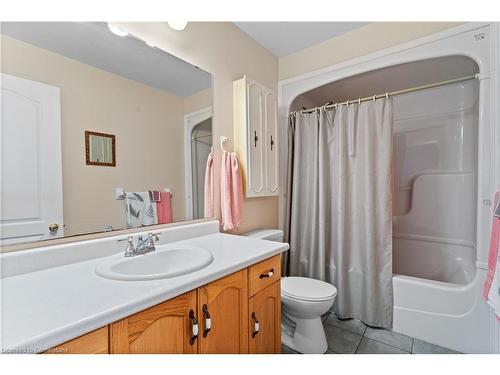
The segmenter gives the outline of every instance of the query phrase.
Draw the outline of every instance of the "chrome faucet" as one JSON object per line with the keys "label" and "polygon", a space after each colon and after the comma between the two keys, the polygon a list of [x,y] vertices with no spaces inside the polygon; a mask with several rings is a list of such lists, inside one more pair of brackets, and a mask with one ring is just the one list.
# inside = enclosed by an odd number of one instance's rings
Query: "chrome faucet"
{"label": "chrome faucet", "polygon": [[148,253],[156,250],[155,245],[156,242],[159,241],[159,237],[160,233],[153,233],[149,232],[145,240],[141,234],[138,239],[137,246],[134,246],[133,242],[133,238],[130,234],[127,239],[122,239],[117,241],[127,241],[127,246],[123,256],[127,257],[131,257],[139,255]]}

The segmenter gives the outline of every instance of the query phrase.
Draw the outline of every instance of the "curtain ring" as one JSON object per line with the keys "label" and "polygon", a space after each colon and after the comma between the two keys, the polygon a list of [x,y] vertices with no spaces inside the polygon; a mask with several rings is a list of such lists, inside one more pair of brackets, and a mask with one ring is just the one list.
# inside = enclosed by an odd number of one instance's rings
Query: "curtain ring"
{"label": "curtain ring", "polygon": [[375,96],[374,94],[372,99],[374,103],[376,99],[376,95]]}
{"label": "curtain ring", "polygon": [[349,100],[346,101],[346,105],[348,108],[349,104]]}
{"label": "curtain ring", "polygon": [[361,103],[361,98],[358,98],[358,105],[362,104]]}
{"label": "curtain ring", "polygon": [[386,92],[385,96],[387,100],[389,97],[389,92]]}
{"label": "curtain ring", "polygon": [[318,113],[319,113],[320,107],[315,107],[315,112]]}
{"label": "curtain ring", "polygon": [[303,117],[304,113],[303,110],[300,110],[300,113]]}
{"label": "curtain ring", "polygon": [[327,109],[326,106],[327,108],[327,104],[324,104],[322,108],[324,112],[325,111],[326,113]]}

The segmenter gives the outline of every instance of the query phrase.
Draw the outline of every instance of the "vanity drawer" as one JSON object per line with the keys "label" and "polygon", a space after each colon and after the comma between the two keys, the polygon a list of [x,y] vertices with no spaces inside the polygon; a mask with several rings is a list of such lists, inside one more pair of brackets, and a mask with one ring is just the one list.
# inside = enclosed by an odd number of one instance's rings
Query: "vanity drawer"
{"label": "vanity drawer", "polygon": [[273,283],[280,280],[281,276],[281,255],[279,254],[253,265],[249,267],[249,295],[252,296],[264,289]]}

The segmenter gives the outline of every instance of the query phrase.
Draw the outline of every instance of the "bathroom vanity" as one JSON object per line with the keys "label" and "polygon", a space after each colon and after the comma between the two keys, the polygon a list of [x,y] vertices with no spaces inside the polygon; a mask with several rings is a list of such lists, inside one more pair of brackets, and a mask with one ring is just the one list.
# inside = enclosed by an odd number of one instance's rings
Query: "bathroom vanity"
{"label": "bathroom vanity", "polygon": [[276,255],[242,270],[236,272],[172,299],[120,320],[51,349],[45,353],[73,353],[88,354],[93,353],[108,354],[146,354],[167,353],[180,354],[213,353],[281,353],[280,326],[281,305],[280,300],[280,255]]}
{"label": "bathroom vanity", "polygon": [[99,276],[97,269],[109,261],[123,262],[123,244],[113,237],[3,254],[2,305],[3,318],[2,333],[2,350],[6,352],[85,353],[279,353],[281,348],[280,331],[281,308],[280,295],[280,254],[288,248],[288,244],[219,233],[217,221],[210,221],[160,230],[160,239],[155,252],[135,257],[143,259],[155,257],[174,248],[197,247],[205,249],[213,255],[213,261],[202,269],[175,277],[146,280],[116,280]]}

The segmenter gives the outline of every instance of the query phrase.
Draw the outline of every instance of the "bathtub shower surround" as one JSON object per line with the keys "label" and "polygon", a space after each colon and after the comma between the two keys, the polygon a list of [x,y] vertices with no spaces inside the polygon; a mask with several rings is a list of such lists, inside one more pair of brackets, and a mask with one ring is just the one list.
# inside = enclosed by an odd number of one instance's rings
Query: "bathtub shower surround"
{"label": "bathtub shower surround", "polygon": [[[394,296],[393,331],[464,353],[498,353],[498,326],[491,308],[482,296],[487,270],[488,249],[490,244],[493,189],[498,190],[498,166],[494,151],[498,146],[498,76],[491,73],[498,71],[498,53],[499,27],[494,23],[468,23],[449,30],[340,63],[279,82],[282,116],[300,108],[296,102],[301,97],[306,108],[322,105],[331,100],[338,101],[456,79],[473,75],[477,79],[433,88],[436,95],[421,91],[416,95],[402,95],[394,97],[394,155],[400,152],[399,179],[395,202],[399,211],[394,211],[394,271],[393,284]],[[401,172],[411,172],[412,168],[416,175],[412,178],[404,177]],[[407,100],[404,110],[398,101]],[[414,215],[418,211],[425,215]]]}
{"label": "bathtub shower surround", "polygon": [[335,313],[342,318],[357,318],[372,326],[391,328],[393,307],[392,276],[391,161],[392,141],[392,99],[384,98],[374,101],[341,105],[332,110],[319,109],[311,113],[296,112],[290,116],[288,131],[289,147],[287,171],[290,177],[287,182],[286,242],[290,242],[290,253],[288,261],[288,275],[305,276],[327,281],[337,287],[338,293]]}
{"label": "bathtub shower surround", "polygon": [[399,96],[394,99],[394,144],[395,206],[393,219],[394,269],[395,274],[461,285],[469,284],[475,278],[476,227],[476,205],[478,110],[478,81],[472,80]]}

